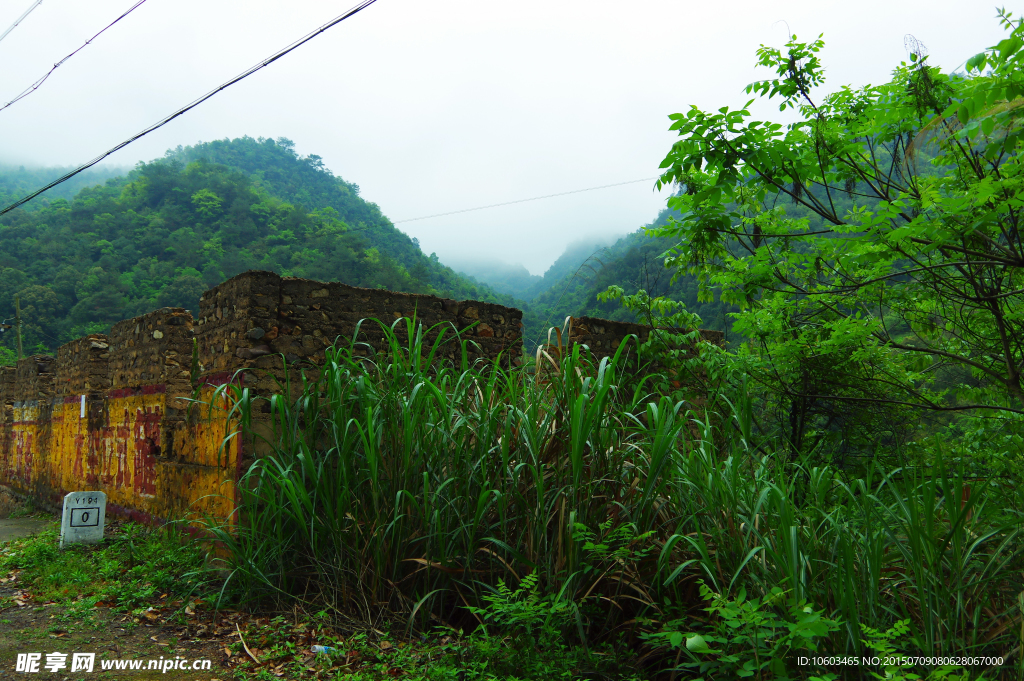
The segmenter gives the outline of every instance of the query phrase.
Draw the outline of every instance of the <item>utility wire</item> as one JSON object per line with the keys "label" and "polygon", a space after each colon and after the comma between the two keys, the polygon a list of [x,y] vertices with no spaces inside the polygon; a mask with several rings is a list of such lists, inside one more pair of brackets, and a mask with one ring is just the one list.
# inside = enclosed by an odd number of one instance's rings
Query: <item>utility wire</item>
{"label": "utility wire", "polygon": [[612,184],[599,186],[553,194],[488,205],[414,218],[395,221],[391,224],[397,224],[439,217],[504,206],[538,200],[563,196],[573,194],[643,182],[656,180],[659,177],[653,177]]}
{"label": "utility wire", "polygon": [[[438,217],[446,216],[504,206],[550,198],[607,188],[620,186],[658,179],[658,177],[653,177],[606,185],[535,197],[494,204],[415,218],[395,221],[390,222],[392,225]],[[345,234],[356,232],[365,231],[372,228],[370,226],[364,228],[347,230]]]}
{"label": "utility wire", "polygon": [[80,47],[55,64],[47,73],[19,94],[13,99],[0,108],[0,112],[24,98],[39,88],[49,77],[55,70],[88,45],[103,33],[144,3],[147,0],[138,0],[135,4],[109,24],[89,39]]}
{"label": "utility wire", "polygon": [[41,4],[43,0],[36,0],[9,28],[0,35],[0,42],[16,27],[37,7]]}
{"label": "utility wire", "polygon": [[204,102],[223,90],[253,74],[296,49],[332,27],[354,15],[373,4],[377,0],[363,0],[340,16],[339,16],[250,68],[184,107],[173,113],[72,171],[0,210],[0,215],[5,214],[100,162],[104,159],[142,137],[158,129]]}

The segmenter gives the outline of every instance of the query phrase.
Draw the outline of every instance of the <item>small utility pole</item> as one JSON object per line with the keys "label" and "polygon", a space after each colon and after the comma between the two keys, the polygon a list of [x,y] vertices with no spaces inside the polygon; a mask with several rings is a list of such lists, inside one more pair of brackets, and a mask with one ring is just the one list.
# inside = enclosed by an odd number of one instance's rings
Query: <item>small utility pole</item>
{"label": "small utility pole", "polygon": [[23,359],[22,333],[22,329],[20,313],[20,296],[15,296],[16,320],[16,327],[18,350],[18,360]]}

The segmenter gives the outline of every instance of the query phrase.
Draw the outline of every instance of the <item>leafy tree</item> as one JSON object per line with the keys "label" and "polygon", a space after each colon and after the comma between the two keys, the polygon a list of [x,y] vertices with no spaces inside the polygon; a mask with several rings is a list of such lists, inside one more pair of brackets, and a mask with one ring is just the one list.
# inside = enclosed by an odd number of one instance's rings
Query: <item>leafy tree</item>
{"label": "leafy tree", "polygon": [[187,309],[198,310],[199,299],[207,289],[207,287],[197,272],[196,274],[184,274],[175,278],[157,295],[156,302],[159,307],[183,307]]}
{"label": "leafy tree", "polygon": [[805,436],[834,427],[836,419],[847,424],[906,420],[894,408],[1022,414],[1024,399],[1021,373],[1024,356],[1024,245],[1021,238],[1021,107],[1024,102],[1024,26],[1005,12],[999,13],[1008,38],[968,61],[966,74],[945,74],[929,63],[923,47],[911,40],[912,53],[885,84],[818,94],[824,79],[821,38],[809,43],[792,38],[783,50],[763,46],[757,51],[759,65],[774,70],[775,77],[747,85],[747,91],[795,113],[799,120],[789,125],[753,120],[747,107],[706,112],[696,107],[670,117],[680,137],[664,160],[661,184],[678,183],[684,190],[668,202],[678,214],[658,233],[678,240],[667,262],[699,277],[703,300],[718,291],[723,300],[742,307],[735,328],[755,343],[750,355],[757,378],[778,400],[794,444],[806,450]]}
{"label": "leafy tree", "polygon": [[23,321],[23,333],[28,339],[41,340],[45,335],[44,328],[48,328],[63,316],[65,311],[59,297],[51,288],[38,285],[33,285],[22,289],[19,294]]}

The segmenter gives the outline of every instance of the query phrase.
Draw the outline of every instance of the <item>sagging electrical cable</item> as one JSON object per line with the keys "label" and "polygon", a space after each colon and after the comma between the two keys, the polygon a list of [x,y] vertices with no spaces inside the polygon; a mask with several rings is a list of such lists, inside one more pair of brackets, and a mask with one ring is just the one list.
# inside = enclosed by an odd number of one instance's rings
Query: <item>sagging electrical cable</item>
{"label": "sagging electrical cable", "polygon": [[139,0],[134,5],[97,33],[87,40],[84,44],[62,59],[54,64],[52,68],[44,75],[6,104],[0,107],[0,111],[2,111],[24,98],[38,89],[49,77],[55,70],[78,53],[107,30],[126,17],[133,11],[147,1],[145,0]]}
{"label": "sagging electrical cable", "polygon": [[36,0],[12,25],[0,35],[0,42],[12,31],[37,7],[41,4],[43,0]]}
{"label": "sagging electrical cable", "polygon": [[558,197],[601,189],[622,186],[642,182],[655,180],[659,177],[651,177],[617,183],[540,196],[493,204],[458,210],[444,213],[394,221],[392,224],[398,224],[439,217],[454,215],[469,212],[539,200]]}
{"label": "sagging electrical cable", "polygon": [[226,89],[281,58],[322,33],[373,4],[377,0],[364,0],[351,9],[250,68],[189,104],[164,118],[128,139],[122,142],[88,162],[80,166],[50,183],[0,210],[0,215],[5,214],[91,167],[128,145],[163,126]]}

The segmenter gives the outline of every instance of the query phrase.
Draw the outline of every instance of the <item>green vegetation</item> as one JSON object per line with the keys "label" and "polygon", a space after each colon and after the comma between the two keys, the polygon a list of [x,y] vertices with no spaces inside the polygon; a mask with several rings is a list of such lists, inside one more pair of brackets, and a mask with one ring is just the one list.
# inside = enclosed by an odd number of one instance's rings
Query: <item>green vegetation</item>
{"label": "green vegetation", "polygon": [[[226,556],[226,572],[208,571],[219,604],[280,612],[316,612],[320,627],[367,626],[378,636],[337,639],[335,655],[368,660],[355,672],[374,679],[404,672],[424,678],[628,678],[792,680],[1024,678],[1024,487],[1021,471],[1024,437],[1024,242],[1019,231],[1024,89],[1024,22],[1000,13],[1008,38],[967,62],[967,73],[948,75],[929,65],[919,47],[888,83],[819,97],[821,40],[758,50],[759,63],[777,75],[747,88],[800,116],[791,126],[751,121],[747,108],[673,115],[680,138],[665,159],[663,181],[680,185],[657,224],[616,244],[617,256],[583,282],[569,253],[551,275],[571,286],[537,292],[531,325],[568,310],[640,317],[659,329],[641,348],[631,339],[598,363],[584,347],[547,346],[526,367],[467,361],[467,341],[447,333],[427,347],[423,328],[383,327],[389,346],[371,358],[351,344],[328,349],[326,362],[274,396],[255,396],[235,381],[219,388],[258,459],[242,476],[236,522],[202,521]],[[379,222],[365,231],[393,242],[377,250],[354,241],[356,227],[377,219],[371,206],[345,204],[354,187],[290,180],[320,170],[316,158],[298,159],[284,143],[250,140],[176,151],[165,161],[141,167],[121,185],[82,192],[80,211],[104,198],[139,217],[155,204],[229,231],[249,222],[219,218],[237,201],[229,186],[269,207],[265,232],[244,199],[256,236],[217,255],[218,269],[187,274],[202,281],[251,256],[295,272],[318,266],[285,246],[292,237],[373,284],[436,287],[432,274],[415,275],[416,253]],[[699,341],[699,316],[714,326],[732,318],[741,341],[725,349]],[[312,169],[283,176],[246,167],[264,148]],[[256,633],[282,656],[293,650],[280,618]],[[625,372],[627,352],[645,360],[640,372]],[[454,363],[441,359],[445,342],[462,351]],[[667,274],[653,267],[668,242]],[[421,636],[424,648],[388,652]]]}
{"label": "green vegetation", "polygon": [[[0,549],[0,574],[5,575],[18,570],[18,584],[40,603],[53,603],[60,607],[59,625],[72,621],[82,624],[89,622],[90,611],[99,604],[139,617],[152,602],[170,594],[182,598],[192,597],[202,585],[195,576],[204,564],[204,551],[195,543],[180,543],[176,536],[129,523],[108,533],[108,538],[100,545],[75,545],[63,550],[59,549],[59,523],[54,523],[36,536],[7,542]],[[4,599],[3,608],[11,605],[10,599]]]}
{"label": "green vegetation", "polygon": [[895,70],[890,83],[817,95],[825,75],[818,55],[824,43],[789,41],[785,52],[762,46],[758,61],[777,77],[749,85],[746,92],[781,100],[780,109],[796,112],[800,120],[787,126],[751,120],[747,108],[706,113],[697,108],[671,117],[680,137],[664,161],[662,182],[680,183],[686,190],[668,202],[680,215],[657,233],[679,241],[667,263],[699,277],[702,297],[716,296],[743,309],[736,317],[736,330],[754,341],[743,360],[768,406],[762,424],[780,437],[794,456],[826,448],[842,458],[851,443],[860,454],[874,446],[899,447],[917,435],[901,427],[922,412],[936,414],[936,436],[953,442],[978,437],[996,447],[998,460],[971,463],[1005,467],[1020,460],[1020,440],[1002,436],[1018,432],[1024,408],[1024,242],[1020,231],[1022,58],[1022,23],[1001,12],[1001,20],[1010,35],[997,46],[969,60],[967,74],[945,74],[929,64],[919,48]]}
{"label": "green vegetation", "polygon": [[[231,678],[241,681],[265,679],[360,679],[367,681],[396,676],[427,681],[461,681],[465,679],[534,679],[565,678],[588,664],[613,672],[606,656],[590,656],[584,650],[561,647],[525,660],[501,638],[480,631],[466,638],[448,630],[410,640],[402,630],[392,634],[365,626],[334,629],[325,613],[290,612],[288,616],[251,617],[237,611],[214,612],[204,603],[216,600],[217,573],[205,568],[205,552],[195,541],[184,541],[171,526],[160,529],[114,522],[101,544],[72,546],[60,551],[57,522],[35,535],[0,543],[0,590],[11,589],[0,595],[0,665],[13,667],[13,654],[34,649],[99,651],[99,660],[180,655],[214,660],[213,672],[197,678]],[[131,678],[195,679],[194,674],[133,672]],[[328,646],[329,653],[313,655],[311,645]],[[222,650],[233,653],[224,666]],[[260,663],[248,657],[246,646]]]}
{"label": "green vegetation", "polygon": [[[0,220],[0,320],[14,317],[15,296],[21,296],[25,350],[47,350],[88,333],[107,331],[112,323],[164,306],[182,306],[197,312],[201,292],[247,269],[265,269],[285,274],[402,291],[435,293],[458,298],[497,299],[487,287],[473,284],[419,251],[418,246],[383,217],[377,207],[358,198],[358,187],[333,176],[316,156],[299,158],[288,141],[244,138],[178,149],[163,160],[141,165],[126,176],[80,191],[74,199],[36,200],[25,210],[12,211]],[[0,336],[2,349],[17,348],[12,332]],[[11,360],[11,354],[0,348],[0,361]]]}
{"label": "green vegetation", "polygon": [[[321,614],[309,618],[322,624],[317,637],[330,649],[304,662],[302,653],[297,654],[296,638],[301,639],[310,626],[304,624],[296,627],[287,618],[279,616],[248,630],[246,637],[258,658],[280,661],[273,672],[245,663],[235,672],[237,681],[269,681],[283,677],[287,679],[321,678],[342,681],[378,681],[398,677],[419,681],[540,681],[577,678],[581,670],[591,669],[590,674],[603,678],[621,678],[625,681],[640,681],[641,676],[620,676],[604,654],[591,655],[579,648],[562,647],[523,658],[521,649],[509,645],[506,639],[489,635],[482,630],[463,638],[456,632],[440,630],[431,635],[409,639],[404,632],[359,632],[346,636],[330,633]],[[238,653],[245,655],[240,642],[230,646]]]}
{"label": "green vegetation", "polygon": [[1019,538],[1024,499],[1015,480],[970,481],[940,463],[904,470],[873,463],[861,474],[772,451],[753,431],[757,405],[730,390],[732,379],[717,369],[729,357],[710,345],[700,349],[707,370],[724,375],[703,409],[644,391],[644,384],[618,373],[615,359],[594,366],[578,349],[537,375],[483,365],[431,366],[432,354],[414,334],[406,347],[391,333],[391,348],[371,363],[348,347],[334,349],[293,401],[275,396],[267,414],[252,395],[228,385],[248,437],[261,437],[266,452],[246,474],[238,531],[210,527],[231,554],[226,596],[260,607],[324,609],[335,617],[403,623],[426,632],[441,623],[459,629],[499,632],[524,662],[562,647],[598,651],[652,676],[663,671],[703,669],[707,679],[735,678],[740,669],[761,669],[762,678],[839,678],[830,670],[796,664],[800,653],[867,655],[873,635],[907,619],[910,633],[891,642],[902,654],[1008,656],[1018,643],[1023,556]]}
{"label": "green vegetation", "polygon": [[[246,474],[237,532],[211,526],[232,555],[226,596],[261,607],[317,607],[334,616],[403,623],[415,632],[442,625],[503,636],[524,662],[561,649],[606,652],[623,674],[708,679],[1022,678],[1024,639],[1020,370],[1024,366],[1023,251],[1018,229],[1024,23],[1002,16],[1011,37],[970,61],[967,76],[945,76],[918,54],[895,70],[892,83],[816,98],[812,88],[821,83],[820,41],[759,50],[759,60],[779,76],[748,88],[802,115],[790,127],[749,121],[747,110],[673,115],[680,138],[665,161],[663,181],[681,185],[649,243],[674,242],[667,264],[699,302],[729,305],[744,342],[726,350],[695,341],[697,333],[658,333],[640,349],[648,374],[621,374],[621,356],[594,363],[584,348],[547,347],[535,366],[505,370],[493,365],[444,364],[410,327],[407,346],[390,332],[391,348],[369,361],[347,346],[331,350],[326,365],[267,404],[230,385],[245,437],[261,439],[264,454]],[[649,319],[660,328],[693,328],[696,318],[683,296],[636,281],[611,283],[596,301]],[[815,655],[858,660],[856,665],[815,663]],[[580,285],[576,305],[591,292]]]}

